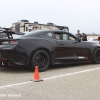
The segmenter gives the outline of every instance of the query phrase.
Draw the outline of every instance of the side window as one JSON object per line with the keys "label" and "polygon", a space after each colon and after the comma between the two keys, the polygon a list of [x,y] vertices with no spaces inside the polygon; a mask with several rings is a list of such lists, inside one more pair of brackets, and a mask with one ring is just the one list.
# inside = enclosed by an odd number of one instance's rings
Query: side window
{"label": "side window", "polygon": [[68,40],[68,35],[66,34],[55,34],[57,40]]}
{"label": "side window", "polygon": [[60,35],[59,34],[55,34],[56,39],[59,40],[60,40]]}
{"label": "side window", "polygon": [[98,39],[94,39],[94,41],[98,41]]}
{"label": "side window", "polygon": [[52,38],[53,37],[53,33],[49,32],[45,34],[47,37],[51,37]]}
{"label": "side window", "polygon": [[69,35],[69,40],[76,40],[74,37],[70,36]]}
{"label": "side window", "polygon": [[57,40],[76,40],[74,37],[68,34],[64,33],[55,33],[55,36]]}

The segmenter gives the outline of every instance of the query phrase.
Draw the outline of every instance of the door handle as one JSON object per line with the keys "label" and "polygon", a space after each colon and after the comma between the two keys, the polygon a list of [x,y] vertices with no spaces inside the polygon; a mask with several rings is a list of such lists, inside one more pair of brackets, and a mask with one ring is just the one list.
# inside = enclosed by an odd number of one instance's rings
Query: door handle
{"label": "door handle", "polygon": [[63,44],[58,44],[61,45],[65,45]]}
{"label": "door handle", "polygon": [[72,42],[73,44],[78,43],[78,41],[74,41],[76,42]]}

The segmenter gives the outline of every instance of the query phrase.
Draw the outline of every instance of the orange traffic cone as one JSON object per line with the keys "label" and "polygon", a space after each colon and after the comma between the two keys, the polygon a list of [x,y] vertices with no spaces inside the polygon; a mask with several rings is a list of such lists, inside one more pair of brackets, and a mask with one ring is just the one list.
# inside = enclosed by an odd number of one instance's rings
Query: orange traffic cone
{"label": "orange traffic cone", "polygon": [[35,70],[33,80],[29,80],[32,81],[37,82],[42,81],[44,80],[40,80],[39,69],[38,71],[38,66],[35,66]]}

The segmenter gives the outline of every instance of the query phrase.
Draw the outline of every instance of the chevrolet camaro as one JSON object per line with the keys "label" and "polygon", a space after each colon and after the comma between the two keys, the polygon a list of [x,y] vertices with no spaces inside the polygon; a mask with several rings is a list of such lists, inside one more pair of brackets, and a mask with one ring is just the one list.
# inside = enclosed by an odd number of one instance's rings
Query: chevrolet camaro
{"label": "chevrolet camaro", "polygon": [[77,37],[72,34],[68,32],[57,30],[36,30],[38,31],[33,31],[28,33],[21,37],[16,39],[0,39],[0,52],[1,58],[0,56],[1,64],[4,66],[27,66],[31,69],[34,70],[34,69],[36,65],[39,67],[39,71],[45,71],[50,65],[59,64],[77,63],[86,62],[96,63],[99,64],[100,62],[100,44],[98,44],[91,42],[84,42],[80,41]]}

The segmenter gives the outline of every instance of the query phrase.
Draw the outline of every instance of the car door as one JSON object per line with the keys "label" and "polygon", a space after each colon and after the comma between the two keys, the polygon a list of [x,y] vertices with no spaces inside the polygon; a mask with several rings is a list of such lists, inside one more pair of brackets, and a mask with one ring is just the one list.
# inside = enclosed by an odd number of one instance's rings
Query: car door
{"label": "car door", "polygon": [[71,34],[70,34],[66,32],[55,32],[55,35],[57,40],[56,44],[57,42],[56,53],[56,60],[62,61],[65,62],[63,61],[67,62],[66,61],[74,62],[79,61],[86,60],[89,59],[85,56],[88,51],[89,50],[85,48],[85,46],[84,42],[79,42],[75,39],[77,38]]}

